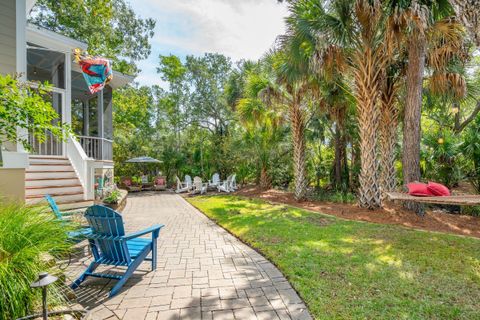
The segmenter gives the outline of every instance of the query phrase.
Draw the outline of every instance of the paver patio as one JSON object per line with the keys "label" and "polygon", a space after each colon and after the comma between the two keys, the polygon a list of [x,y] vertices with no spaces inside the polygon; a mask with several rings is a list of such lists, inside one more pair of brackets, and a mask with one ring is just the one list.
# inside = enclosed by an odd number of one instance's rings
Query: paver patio
{"label": "paver patio", "polygon": [[[278,269],[261,255],[234,237],[211,221],[177,194],[167,193],[140,193],[129,196],[127,205],[122,214],[128,231],[139,230],[158,223],[167,225],[161,231],[158,243],[158,263],[157,270],[151,271],[149,263],[143,263],[118,295],[110,299],[106,296],[114,281],[89,277],[76,292],[80,303],[85,307],[92,310],[92,319],[146,319],[150,320],[193,319],[311,319],[305,305]],[[69,268],[69,276],[73,278],[81,272],[89,262],[86,257],[72,263]]]}

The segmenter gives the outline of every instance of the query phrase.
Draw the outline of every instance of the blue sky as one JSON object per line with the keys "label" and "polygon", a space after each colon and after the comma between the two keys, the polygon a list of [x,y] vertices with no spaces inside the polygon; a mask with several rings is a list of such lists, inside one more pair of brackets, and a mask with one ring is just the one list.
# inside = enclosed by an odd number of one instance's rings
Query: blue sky
{"label": "blue sky", "polygon": [[151,40],[152,50],[149,58],[140,62],[139,66],[142,71],[136,80],[143,85],[163,84],[156,72],[159,54],[174,54],[183,58],[187,55],[202,55],[206,52],[218,52],[230,57],[235,61],[242,59],[258,59],[272,46],[277,36],[283,33],[285,29],[283,19],[287,12],[285,4],[278,4],[276,0],[149,0],[131,0],[131,4],[137,14],[144,18],[149,17],[156,19],[155,37]]}

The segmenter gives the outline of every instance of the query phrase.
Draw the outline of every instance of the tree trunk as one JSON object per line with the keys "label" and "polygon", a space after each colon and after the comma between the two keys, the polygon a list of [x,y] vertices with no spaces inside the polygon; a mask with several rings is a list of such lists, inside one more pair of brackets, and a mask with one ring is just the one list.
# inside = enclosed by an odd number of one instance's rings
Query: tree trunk
{"label": "tree trunk", "polygon": [[260,173],[260,188],[264,190],[267,190],[271,188],[271,182],[266,166],[262,165]]}
{"label": "tree trunk", "polygon": [[478,9],[480,6],[480,0],[471,0],[467,1],[463,0],[449,0],[457,16],[466,28],[472,38],[477,46],[480,46],[480,19],[478,13]]}
{"label": "tree trunk", "polygon": [[341,132],[337,121],[335,128],[334,143],[335,144],[334,148],[335,152],[334,157],[334,185],[335,189],[340,189],[342,184],[342,159]]}
{"label": "tree trunk", "polygon": [[293,155],[294,177],[294,195],[296,200],[303,200],[306,195],[307,184],[306,177],[305,141],[305,122],[304,115],[301,109],[300,102],[298,98],[294,96],[290,109],[290,118],[292,130]]}
{"label": "tree trunk", "polygon": [[380,180],[382,196],[385,200],[386,192],[395,191],[397,183],[396,179],[395,158],[395,149],[397,141],[397,136],[398,118],[399,112],[395,96],[396,91],[394,79],[385,77],[383,81],[380,100],[381,102],[381,110],[380,133],[381,143],[380,148],[381,152],[381,175]]}
{"label": "tree trunk", "polygon": [[370,47],[364,47],[356,53],[355,85],[356,89],[355,96],[357,103],[357,113],[359,130],[360,144],[361,166],[359,180],[360,184],[359,193],[359,203],[361,207],[372,209],[377,208],[381,206],[381,199],[379,181],[379,163],[377,153],[377,147],[380,109],[377,105],[377,101],[379,90],[378,86],[379,82],[380,70],[382,66],[379,52],[374,53]]}
{"label": "tree trunk", "polygon": [[[408,64],[406,76],[406,89],[407,93],[404,111],[403,134],[403,156],[402,160],[403,168],[403,178],[405,184],[420,180],[420,150],[421,128],[421,116],[422,96],[423,80],[425,61],[425,49],[426,41],[424,36],[417,32],[416,36],[413,36],[410,41],[408,51]],[[417,212],[421,212],[421,206],[412,202],[406,202],[404,207]]]}
{"label": "tree trunk", "polygon": [[359,187],[359,168],[361,167],[360,150],[359,146],[358,141],[351,141],[351,165],[349,175],[349,186],[351,190],[355,192]]}

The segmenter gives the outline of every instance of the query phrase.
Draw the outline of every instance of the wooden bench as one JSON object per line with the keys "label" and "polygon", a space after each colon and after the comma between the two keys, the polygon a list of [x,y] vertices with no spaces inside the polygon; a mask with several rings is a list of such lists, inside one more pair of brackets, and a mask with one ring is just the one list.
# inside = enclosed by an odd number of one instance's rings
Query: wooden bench
{"label": "wooden bench", "polygon": [[428,197],[424,197],[412,196],[404,193],[396,192],[388,192],[386,193],[390,200],[408,201],[422,203],[427,203],[445,205],[471,206],[480,205],[480,195],[462,195],[444,196]]}
{"label": "wooden bench", "polygon": [[[390,200],[416,202],[414,203],[429,204],[445,205],[458,206],[480,206],[480,195],[460,195],[446,196],[424,197],[412,196],[408,194],[404,193],[396,192],[387,192],[386,194]],[[424,207],[423,205],[416,208],[416,213],[421,216],[425,215],[424,214]]]}

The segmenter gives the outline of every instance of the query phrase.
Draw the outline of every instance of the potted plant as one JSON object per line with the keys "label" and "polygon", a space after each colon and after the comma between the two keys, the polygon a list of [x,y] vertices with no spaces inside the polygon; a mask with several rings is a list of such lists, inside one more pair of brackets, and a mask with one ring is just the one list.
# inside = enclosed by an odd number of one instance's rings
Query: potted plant
{"label": "potted plant", "polygon": [[114,189],[110,191],[109,191],[105,197],[103,198],[103,202],[106,206],[110,207],[115,210],[119,207],[119,202],[121,198],[121,194],[119,190],[118,189]]}

